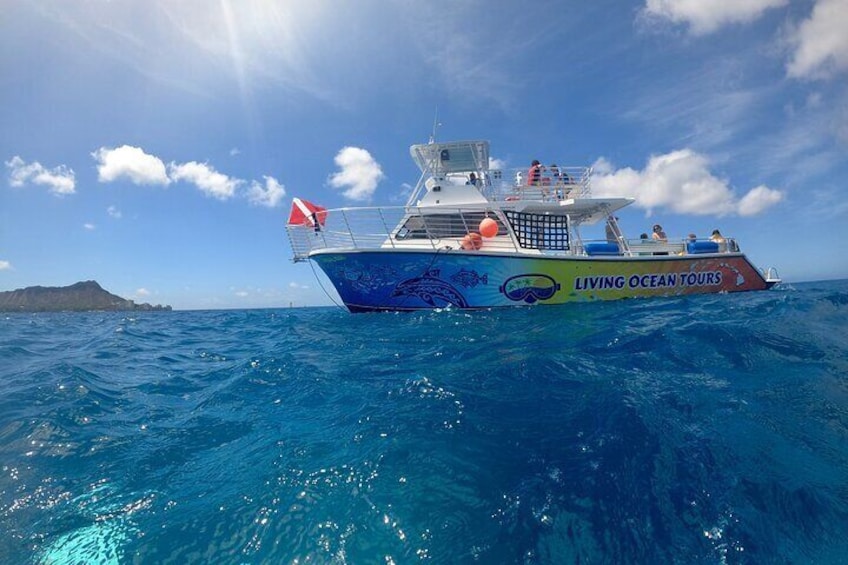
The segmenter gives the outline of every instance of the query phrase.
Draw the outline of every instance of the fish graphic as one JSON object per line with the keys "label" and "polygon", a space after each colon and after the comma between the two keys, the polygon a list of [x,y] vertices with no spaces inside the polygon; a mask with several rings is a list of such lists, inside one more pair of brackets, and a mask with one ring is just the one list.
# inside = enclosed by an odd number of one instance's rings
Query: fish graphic
{"label": "fish graphic", "polygon": [[405,280],[398,284],[392,293],[391,297],[412,296],[416,297],[431,307],[439,307],[451,305],[461,308],[468,308],[469,306],[463,295],[449,283],[439,278],[440,270],[434,268],[422,276]]}
{"label": "fish graphic", "polygon": [[475,287],[479,284],[488,284],[488,275],[486,274],[481,276],[474,270],[469,271],[463,268],[451,277],[451,281],[460,285],[466,288],[471,288]]}

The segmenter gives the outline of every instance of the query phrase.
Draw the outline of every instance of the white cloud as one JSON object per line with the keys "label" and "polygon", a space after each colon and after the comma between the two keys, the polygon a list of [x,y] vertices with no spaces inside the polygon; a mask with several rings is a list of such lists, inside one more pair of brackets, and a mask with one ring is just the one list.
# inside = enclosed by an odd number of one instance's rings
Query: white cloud
{"label": "white cloud", "polygon": [[221,174],[207,164],[192,161],[182,164],[170,163],[169,167],[171,179],[175,181],[186,181],[194,184],[205,193],[220,200],[227,200],[235,194],[236,189],[243,181]]}
{"label": "white cloud", "polygon": [[311,288],[307,285],[306,285],[292,281],[288,284],[289,288],[296,290],[305,290]]}
{"label": "white cloud", "polygon": [[0,261],[0,271],[4,270],[8,270],[12,269],[12,265],[9,261],[1,260]]}
{"label": "white cloud", "polygon": [[253,181],[247,193],[248,201],[253,204],[265,206],[272,208],[279,204],[286,194],[285,188],[274,178],[270,176],[264,176],[265,182],[264,186],[257,181]]}
{"label": "white cloud", "polygon": [[635,205],[651,211],[655,208],[666,208],[674,212],[699,215],[716,215],[721,216],[730,214],[751,215],[757,214],[780,201],[783,196],[782,192],[763,186],[755,187],[739,201],[726,181],[716,177],[710,172],[707,157],[688,149],[682,149],[664,155],[652,156],[643,171],[637,171],[629,167],[617,170],[603,157],[594,164],[593,194],[603,197],[626,196],[636,199]]}
{"label": "white cloud", "polygon": [[100,182],[111,182],[123,177],[127,178],[137,185],[168,185],[170,181],[166,172],[165,165],[158,157],[146,153],[140,148],[126,145],[114,149],[102,147],[91,154],[98,163],[98,178]]}
{"label": "white cloud", "polygon": [[246,291],[236,291],[234,294],[239,297],[242,298],[249,296],[249,293]]}
{"label": "white cloud", "polygon": [[711,33],[726,25],[736,23],[747,23],[757,19],[768,9],[784,6],[789,0],[647,0],[643,12],[646,16],[669,20],[674,23],[688,24],[692,33],[696,35],[703,35]]}
{"label": "white cloud", "polygon": [[229,155],[234,157],[235,156],[239,155],[241,152],[239,149],[234,147],[229,151]]}
{"label": "white cloud", "polygon": [[[163,185],[183,181],[193,184],[206,194],[221,200],[227,200],[235,196],[237,190],[245,181],[231,177],[218,172],[210,164],[193,161],[179,164],[172,162],[167,165],[158,157],[145,153],[141,148],[124,145],[115,149],[103,147],[92,153],[98,164],[98,173],[100,182],[109,182],[122,178],[127,178],[136,184]],[[274,208],[281,202],[286,193],[284,186],[271,176],[264,176],[264,185],[257,181],[253,181],[247,191],[246,196],[250,203]],[[123,213],[114,206],[110,206],[106,211],[112,218],[121,218]],[[236,155],[240,152],[234,148],[230,154]]]}
{"label": "white cloud", "polygon": [[344,147],[336,156],[334,160],[341,171],[332,175],[329,179],[329,184],[334,188],[345,189],[342,193],[344,197],[352,200],[363,201],[371,198],[378,183],[384,176],[380,166],[373,158],[367,150],[354,147]]}
{"label": "white cloud", "polygon": [[507,168],[506,161],[500,159],[489,157],[489,169],[496,170],[503,170]]}
{"label": "white cloud", "polygon": [[57,195],[75,194],[75,172],[64,165],[51,169],[47,169],[38,162],[28,164],[18,156],[14,156],[11,160],[6,162],[6,167],[10,169],[10,185],[14,187],[22,187],[28,182],[39,185],[44,185],[48,187],[50,192]]}
{"label": "white cloud", "polygon": [[139,297],[146,297],[150,295],[150,291],[145,288],[141,287],[143,288],[139,288],[135,291],[135,295]]}
{"label": "white cloud", "polygon": [[594,178],[598,178],[597,175],[608,175],[612,174],[615,170],[614,165],[610,161],[603,157],[599,157],[595,162],[592,167],[593,173],[597,176]]}
{"label": "white cloud", "polygon": [[781,201],[784,196],[782,192],[769,188],[764,185],[761,185],[750,190],[738,203],[738,213],[742,216],[753,216],[774,205]]}
{"label": "white cloud", "polygon": [[810,18],[802,22],[790,36],[790,43],[795,50],[787,66],[787,76],[795,78],[826,78],[838,72],[848,69],[848,0],[818,0],[815,4]]}
{"label": "white cloud", "polygon": [[84,229],[89,230],[87,231],[92,231],[96,229],[96,227],[94,224],[90,223],[84,223],[83,225]]}

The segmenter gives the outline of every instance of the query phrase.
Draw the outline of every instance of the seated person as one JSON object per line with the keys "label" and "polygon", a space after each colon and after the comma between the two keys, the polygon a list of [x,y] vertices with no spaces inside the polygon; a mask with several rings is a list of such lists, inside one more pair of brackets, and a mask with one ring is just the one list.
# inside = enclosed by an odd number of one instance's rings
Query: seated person
{"label": "seated person", "polygon": [[727,246],[726,241],[718,229],[714,229],[710,237],[710,240],[717,243],[719,246],[719,251],[723,252],[727,250]]}
{"label": "seated person", "polygon": [[667,237],[660,224],[654,224],[652,231],[652,239],[656,241],[667,242]]}

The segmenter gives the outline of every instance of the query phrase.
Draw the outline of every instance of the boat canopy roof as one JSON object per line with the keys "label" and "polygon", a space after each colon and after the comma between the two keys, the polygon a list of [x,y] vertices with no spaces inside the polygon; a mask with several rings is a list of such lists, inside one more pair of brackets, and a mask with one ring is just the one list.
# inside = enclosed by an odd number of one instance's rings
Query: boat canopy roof
{"label": "boat canopy roof", "polygon": [[441,177],[450,173],[458,173],[474,171],[481,172],[488,171],[489,161],[489,142],[482,140],[471,140],[454,142],[418,144],[410,146],[410,153],[413,159],[423,173]]}
{"label": "boat canopy roof", "polygon": [[577,198],[575,199],[567,199],[560,202],[560,206],[567,210],[573,221],[585,224],[592,224],[606,221],[607,217],[612,215],[620,209],[633,203],[635,199],[629,198]]}
{"label": "boat canopy roof", "polygon": [[605,222],[608,216],[613,215],[619,210],[633,203],[635,199],[629,198],[602,198],[580,197],[578,198],[569,198],[556,202],[531,200],[505,203],[502,207],[507,209],[511,208],[521,212],[541,214],[569,215],[574,224],[594,224],[600,222]]}

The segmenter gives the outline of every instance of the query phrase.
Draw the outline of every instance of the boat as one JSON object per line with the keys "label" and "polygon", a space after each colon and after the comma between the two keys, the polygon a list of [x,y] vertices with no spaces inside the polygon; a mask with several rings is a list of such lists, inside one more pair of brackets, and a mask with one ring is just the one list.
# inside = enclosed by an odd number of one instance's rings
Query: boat
{"label": "boat", "polygon": [[[490,168],[489,142],[473,141],[434,142],[412,145],[409,152],[422,173],[404,206],[325,208],[295,197],[286,227],[295,262],[312,261],[325,273],[349,312],[394,311],[448,308],[465,309],[556,304],[602,300],[764,290],[780,282],[776,269],[759,270],[746,257],[735,238],[711,239],[629,239],[622,234],[616,213],[635,201],[631,198],[592,197],[592,167],[535,166],[528,170]],[[584,239],[585,227],[603,224],[604,239]]]}

